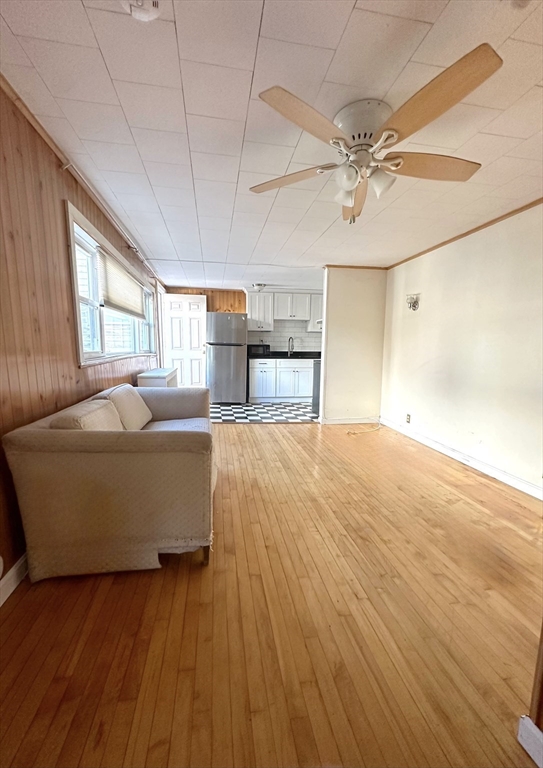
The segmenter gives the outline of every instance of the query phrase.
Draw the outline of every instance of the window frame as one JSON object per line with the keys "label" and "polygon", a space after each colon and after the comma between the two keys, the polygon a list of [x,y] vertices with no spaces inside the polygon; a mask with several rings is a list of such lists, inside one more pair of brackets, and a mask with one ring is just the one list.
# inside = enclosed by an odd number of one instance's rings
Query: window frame
{"label": "window frame", "polygon": [[[156,310],[156,288],[140,274],[134,268],[128,261],[70,202],[66,200],[68,235],[72,283],[71,288],[75,318],[77,355],[80,368],[106,363],[127,358],[156,356],[157,341]],[[110,353],[105,352],[104,313],[105,308],[98,302],[98,311],[100,334],[100,350],[84,351],[83,334],[80,306],[82,302],[96,309],[96,300],[83,297],[79,292],[76,245],[86,251],[90,256],[98,261],[98,253],[94,254],[88,246],[82,245],[76,234],[74,224],[82,228],[105,251],[117,260],[132,278],[136,280],[143,288],[145,296],[145,305],[147,309],[151,300],[152,316],[142,321],[125,313],[131,319],[134,344],[134,351],[120,353],[116,352]],[[141,329],[144,322],[149,330],[149,350],[141,350]],[[96,276],[94,280],[98,280],[98,262],[92,266]]]}

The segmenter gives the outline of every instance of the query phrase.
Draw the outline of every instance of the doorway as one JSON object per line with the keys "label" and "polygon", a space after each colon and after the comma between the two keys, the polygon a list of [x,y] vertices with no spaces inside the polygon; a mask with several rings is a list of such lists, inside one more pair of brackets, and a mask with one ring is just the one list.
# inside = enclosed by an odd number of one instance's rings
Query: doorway
{"label": "doorway", "polygon": [[205,296],[181,294],[171,294],[166,293],[163,297],[163,311],[164,315],[163,332],[163,362],[165,367],[178,368],[178,386],[183,387],[197,386],[201,387],[206,386],[205,347],[206,339],[206,317],[207,305]]}

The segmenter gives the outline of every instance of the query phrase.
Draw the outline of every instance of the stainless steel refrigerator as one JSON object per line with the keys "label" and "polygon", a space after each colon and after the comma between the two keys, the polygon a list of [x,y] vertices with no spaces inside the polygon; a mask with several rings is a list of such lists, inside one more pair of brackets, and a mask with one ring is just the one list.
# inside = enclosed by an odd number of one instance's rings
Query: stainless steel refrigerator
{"label": "stainless steel refrigerator", "polygon": [[210,390],[211,403],[246,403],[247,359],[247,315],[239,313],[227,313],[207,312],[206,339],[206,361],[207,383]]}

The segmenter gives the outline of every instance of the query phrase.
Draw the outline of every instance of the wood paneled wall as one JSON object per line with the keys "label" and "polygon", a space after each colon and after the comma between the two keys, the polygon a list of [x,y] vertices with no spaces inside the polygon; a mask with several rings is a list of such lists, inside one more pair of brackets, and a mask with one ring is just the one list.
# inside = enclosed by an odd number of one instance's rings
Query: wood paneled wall
{"label": "wood paneled wall", "polygon": [[238,290],[206,289],[174,287],[167,287],[165,292],[176,294],[205,295],[207,298],[207,311],[214,312],[242,313],[246,313],[246,295],[244,291]]}
{"label": "wood paneled wall", "polygon": [[[156,356],[131,358],[84,368],[78,367],[65,208],[65,200],[69,200],[143,274],[145,269],[112,224],[68,171],[62,171],[60,161],[5,93],[0,91],[0,435],[83,399],[107,387],[123,382],[134,382],[137,373],[157,365]],[[24,552],[25,546],[14,490],[3,452],[0,456],[0,553],[4,559],[5,570],[9,569]]]}

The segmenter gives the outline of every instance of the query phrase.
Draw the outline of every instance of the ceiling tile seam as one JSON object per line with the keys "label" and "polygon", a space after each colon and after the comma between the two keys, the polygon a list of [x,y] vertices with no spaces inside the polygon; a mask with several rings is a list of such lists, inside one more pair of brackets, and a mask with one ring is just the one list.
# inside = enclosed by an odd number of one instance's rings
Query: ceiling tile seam
{"label": "ceiling tile seam", "polygon": [[[24,35],[19,35],[15,34],[11,28],[3,15],[2,14],[2,18],[16,39],[19,41],[22,39],[38,40],[42,42],[52,43],[58,45],[64,45],[78,48],[82,48],[94,50],[100,50],[98,43],[94,46],[86,45],[78,43],[69,43],[62,41],[49,39],[26,34]],[[94,36],[94,30],[92,30],[93,34]]]}
{"label": "ceiling tile seam", "polygon": [[[251,96],[255,73],[257,56],[260,43],[264,11],[264,1],[260,9],[260,16],[257,37],[257,42],[254,53],[253,64],[249,86],[246,112],[245,116],[243,133],[241,147],[243,152],[243,147],[245,140]],[[235,206],[235,198],[238,192],[239,184],[239,179],[241,171],[241,153],[240,156],[240,165],[238,169],[234,202],[230,219],[230,226],[228,234],[228,241],[226,249],[225,266],[225,272],[228,261],[231,234],[233,222]],[[224,275],[222,283],[224,285]],[[240,279],[243,280],[243,274]],[[247,267],[246,263],[245,268]]]}
{"label": "ceiling tile seam", "polygon": [[[269,35],[259,35],[259,39],[272,40],[277,42],[281,42],[290,45],[299,46],[307,48],[316,48],[320,50],[324,50],[334,52],[338,49],[336,48],[325,46],[309,43],[305,43],[297,41],[295,42],[291,40],[284,40],[281,38],[273,37]],[[345,28],[342,33],[342,37],[345,30]]]}
{"label": "ceiling tile seam", "polygon": [[[127,117],[123,106],[116,88],[115,83],[103,54],[99,46],[100,52],[107,72],[110,78],[110,81],[119,101],[119,105],[122,112],[135,147],[143,167],[145,167],[141,154],[133,133],[133,128],[130,124]],[[152,190],[152,193],[160,213],[162,220],[170,238],[170,242],[179,260],[179,254],[172,239],[161,208],[159,204],[153,187],[146,171],[145,175]],[[94,35],[95,34],[93,26],[88,14],[88,7],[83,3],[84,10]],[[132,216],[130,214],[119,201],[119,204],[130,220],[133,224]],[[184,98],[182,89],[180,89],[183,102],[183,111],[184,109]],[[153,249],[148,246],[150,253],[153,253]],[[118,196],[114,193],[116,197],[118,201]],[[139,232],[136,226],[136,230]]]}
{"label": "ceiling tile seam", "polygon": [[[533,9],[518,25],[509,36],[506,40],[514,38],[514,35],[526,21],[527,21],[536,13],[538,9],[538,5],[536,4]],[[528,42],[526,41],[518,41],[521,42]],[[532,42],[528,44],[533,44]]]}

